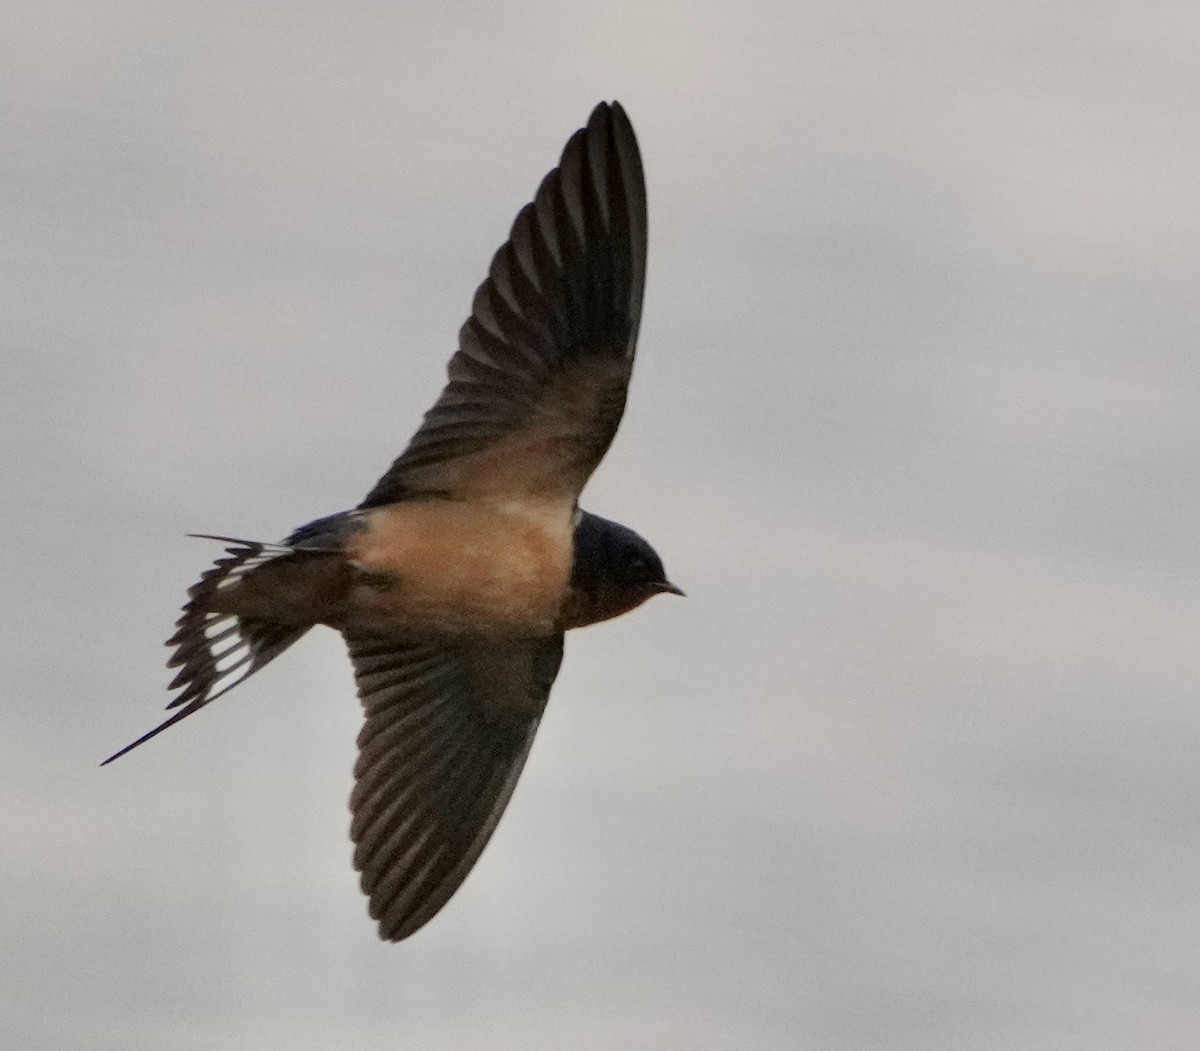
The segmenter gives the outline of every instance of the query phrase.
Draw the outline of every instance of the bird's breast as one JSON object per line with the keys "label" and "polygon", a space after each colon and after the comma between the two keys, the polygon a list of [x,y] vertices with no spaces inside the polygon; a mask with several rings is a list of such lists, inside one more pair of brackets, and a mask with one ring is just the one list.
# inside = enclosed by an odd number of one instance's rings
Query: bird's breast
{"label": "bird's breast", "polygon": [[551,633],[567,592],[572,560],[571,508],[528,501],[462,501],[431,499],[395,503],[363,515],[345,550],[357,578],[348,604],[348,619],[365,627],[440,635],[542,635]]}

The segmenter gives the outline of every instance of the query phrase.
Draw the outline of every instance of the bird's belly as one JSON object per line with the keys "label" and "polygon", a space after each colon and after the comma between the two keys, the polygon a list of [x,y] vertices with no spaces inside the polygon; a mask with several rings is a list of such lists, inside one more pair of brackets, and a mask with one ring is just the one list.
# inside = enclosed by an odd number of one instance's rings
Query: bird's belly
{"label": "bird's belly", "polygon": [[551,633],[568,589],[572,557],[571,509],[536,504],[467,502],[440,499],[393,504],[363,516],[362,527],[347,544],[348,558],[357,575],[347,610],[348,620],[371,629],[435,635],[542,635]]}

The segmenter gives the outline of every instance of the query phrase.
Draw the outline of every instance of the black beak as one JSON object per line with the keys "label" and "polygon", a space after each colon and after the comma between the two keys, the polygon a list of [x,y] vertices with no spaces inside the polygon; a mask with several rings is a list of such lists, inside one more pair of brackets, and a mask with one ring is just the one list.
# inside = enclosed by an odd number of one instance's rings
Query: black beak
{"label": "black beak", "polygon": [[676,595],[682,597],[686,597],[684,591],[677,586],[667,581],[656,582],[654,586],[656,593],[667,593]]}

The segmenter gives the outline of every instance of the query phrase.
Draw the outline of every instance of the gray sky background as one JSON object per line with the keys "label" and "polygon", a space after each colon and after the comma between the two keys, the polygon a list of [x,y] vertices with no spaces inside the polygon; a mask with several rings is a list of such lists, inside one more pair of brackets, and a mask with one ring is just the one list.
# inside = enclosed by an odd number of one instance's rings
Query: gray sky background
{"label": "gray sky background", "polygon": [[[28,3],[6,3],[0,40],[0,440],[5,451],[4,731],[0,738],[0,1044],[26,1051],[382,1047],[435,1049],[796,1048],[824,1051],[1044,1051],[1195,1047],[1200,1027],[1200,547],[1198,332],[1200,13],[1195,4],[1015,3],[574,3]],[[104,771],[97,761],[155,723],[167,698],[163,642],[188,586],[217,551],[189,530],[273,539],[308,519],[355,504],[397,453],[438,391],[471,295],[514,216],[596,100],[617,97],[627,106],[642,142],[651,199],[651,261],[638,371],[625,424],[584,503],[646,534],[688,594],[574,636],[530,765],[492,845],[451,906],[409,943],[378,943],[350,866],[346,808],[358,715],[348,663],[333,633],[313,637],[209,711]]]}

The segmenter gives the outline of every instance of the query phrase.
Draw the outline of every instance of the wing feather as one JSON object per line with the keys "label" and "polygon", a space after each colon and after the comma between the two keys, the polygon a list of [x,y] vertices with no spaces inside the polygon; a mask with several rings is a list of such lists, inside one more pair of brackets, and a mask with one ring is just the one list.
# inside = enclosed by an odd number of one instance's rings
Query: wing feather
{"label": "wing feather", "polygon": [[349,633],[347,639],[365,714],[351,800],[354,863],[383,938],[397,941],[413,933],[439,910],[459,886],[483,850],[508,801],[526,759],[562,655],[562,636],[537,640],[477,642],[450,647]]}
{"label": "wing feather", "polygon": [[360,505],[373,508],[422,493],[551,497],[571,505],[610,444],[623,412],[640,318],[645,271],[646,211],[644,178],[636,140],[623,108],[614,103],[597,106],[586,125],[569,138],[558,166],[543,179],[532,202],[519,211],[508,241],[494,254],[487,279],[479,287],[448,368],[449,383],[403,453]]}

